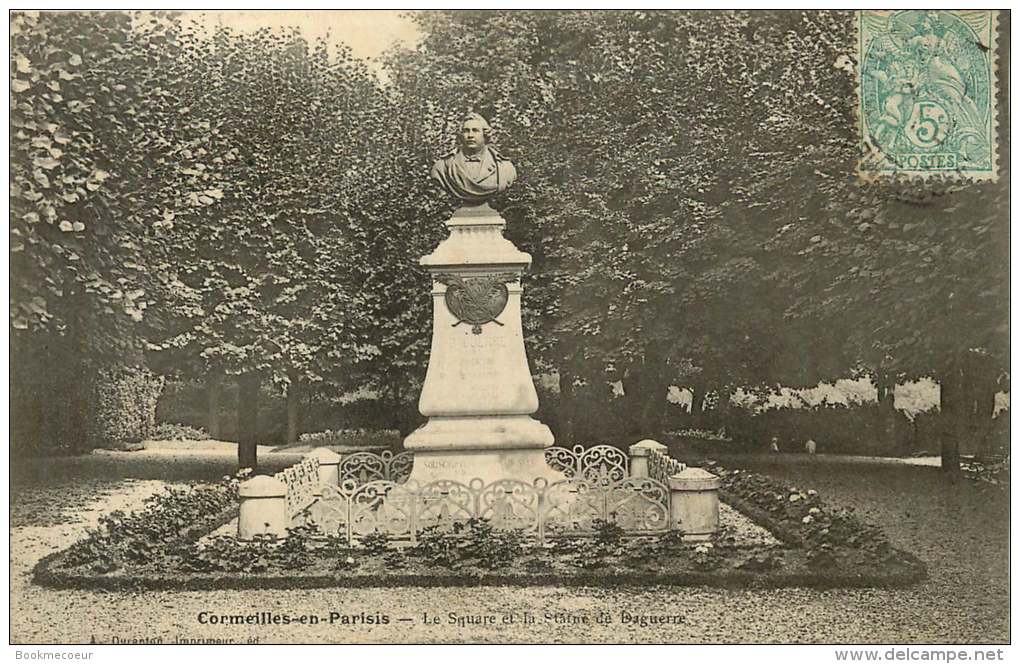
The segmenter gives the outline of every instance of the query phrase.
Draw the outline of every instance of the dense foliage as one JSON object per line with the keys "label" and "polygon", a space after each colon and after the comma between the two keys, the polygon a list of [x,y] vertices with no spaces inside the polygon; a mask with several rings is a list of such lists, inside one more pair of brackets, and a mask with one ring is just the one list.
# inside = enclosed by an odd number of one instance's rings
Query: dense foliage
{"label": "dense foliage", "polygon": [[854,116],[853,15],[849,12],[718,13],[638,12],[481,12],[427,13],[418,17],[426,37],[417,51],[394,56],[398,83],[436,104],[455,98],[488,114],[523,175],[504,208],[523,244],[538,257],[529,301],[532,349],[544,366],[559,370],[563,395],[583,383],[600,388],[620,378],[639,427],[656,431],[668,384],[691,385],[698,399],[707,387],[724,393],[736,386],[810,385],[862,366],[877,374],[946,376],[950,365],[978,347],[1001,369],[1007,365],[1008,186],[901,183],[864,187],[856,179],[857,140]]}
{"label": "dense foliage", "polygon": [[88,435],[92,447],[107,447],[123,449],[156,434],[156,407],[164,382],[164,377],[154,375],[146,369],[122,368],[118,369],[104,368],[99,373],[93,385],[94,393],[90,401],[94,405],[90,413]]}
{"label": "dense foliage", "polygon": [[236,512],[239,482],[245,477],[240,474],[236,477],[225,477],[219,485],[201,485],[185,488],[168,487],[164,493],[150,497],[141,511],[128,513],[117,511],[101,518],[97,527],[89,532],[87,537],[67,549],[66,561],[69,565],[86,567],[98,573],[109,573],[129,564],[149,564],[165,560],[168,551],[191,544],[193,540],[220,525]]}
{"label": "dense foliage", "polygon": [[[878,436],[891,436],[892,386],[905,377],[933,376],[941,382],[947,459],[954,467],[956,445],[988,403],[1008,362],[1008,172],[997,183],[893,182],[863,186],[854,175],[857,146],[852,12],[417,12],[421,42],[389,52],[385,84],[346,48],[308,42],[293,30],[242,32],[190,24],[168,13],[15,13],[12,17],[11,323],[21,362],[14,378],[29,387],[19,410],[38,413],[51,386],[69,385],[67,424],[54,433],[28,426],[17,435],[30,438],[77,430],[93,409],[91,384],[108,359],[200,380],[238,376],[242,465],[254,466],[261,395],[268,383],[287,395],[287,438],[297,439],[299,410],[362,390],[405,433],[418,423],[414,408],[427,357],[430,320],[426,278],[416,261],[436,244],[452,205],[426,178],[429,163],[446,150],[461,113],[472,108],[490,119],[501,150],[515,161],[521,180],[495,203],[509,222],[507,234],[536,260],[527,284],[525,327],[533,369],[559,380],[549,396],[558,438],[572,442],[584,427],[627,438],[660,434],[668,417],[666,391],[671,384],[692,389],[695,417],[710,392],[724,418],[728,394],[869,374],[879,387]],[[49,384],[36,377],[46,361],[60,368]],[[214,387],[208,429],[220,432]],[[1008,136],[1008,103],[1000,99],[1000,130]]]}

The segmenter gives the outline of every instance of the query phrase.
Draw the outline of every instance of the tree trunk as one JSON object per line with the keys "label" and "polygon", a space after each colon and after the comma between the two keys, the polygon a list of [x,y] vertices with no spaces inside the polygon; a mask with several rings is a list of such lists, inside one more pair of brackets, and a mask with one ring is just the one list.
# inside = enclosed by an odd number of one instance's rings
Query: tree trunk
{"label": "tree trunk", "polygon": [[896,416],[894,396],[896,379],[894,374],[880,369],[876,374],[875,380],[877,389],[878,403],[876,411],[876,428],[882,447],[889,451],[895,450],[897,446],[895,431]]}
{"label": "tree trunk", "polygon": [[669,383],[665,366],[648,367],[643,395],[644,401],[641,413],[641,436],[656,439],[661,438],[664,431]]}
{"label": "tree trunk", "polygon": [[689,386],[688,388],[692,395],[689,413],[693,422],[696,418],[700,417],[704,411],[703,407],[705,394],[703,389],[698,386]]}
{"label": "tree trunk", "polygon": [[575,425],[576,401],[576,392],[574,384],[574,373],[566,367],[560,367],[558,371],[559,375],[559,411],[558,415],[559,427],[559,445],[567,447],[573,445],[576,436]]}
{"label": "tree trunk", "polygon": [[301,392],[298,376],[291,376],[291,380],[287,390],[287,397],[286,401],[287,413],[287,428],[286,445],[294,445],[298,439],[300,423],[300,402]]}
{"label": "tree trunk", "polygon": [[624,371],[620,380],[623,391],[623,402],[625,409],[624,416],[625,420],[623,433],[628,437],[637,439],[641,434],[640,413],[640,392],[637,367],[631,367]]}
{"label": "tree trunk", "polygon": [[220,407],[222,376],[219,371],[213,370],[207,374],[207,395],[208,399],[207,403],[208,407],[207,416],[207,427],[210,438],[214,440],[219,440],[221,435],[220,416]]}
{"label": "tree trunk", "polygon": [[238,409],[238,460],[240,469],[251,468],[253,475],[257,470],[257,444],[258,430],[259,392],[261,377],[256,373],[248,373],[242,375],[239,380]]}
{"label": "tree trunk", "polygon": [[691,403],[689,413],[690,428],[697,429],[705,428],[707,419],[704,406],[707,390],[705,386],[698,384],[687,386],[691,393]]}
{"label": "tree trunk", "polygon": [[84,454],[90,452],[88,431],[90,402],[92,394],[93,383],[88,355],[87,313],[85,309],[84,292],[70,279],[65,291],[71,300],[71,314],[68,318],[69,328],[68,361],[72,367],[66,431],[68,445],[74,454]]}
{"label": "tree trunk", "polygon": [[661,354],[650,351],[641,360],[630,367],[624,374],[623,383],[625,399],[629,413],[633,418],[627,428],[629,435],[641,438],[660,437],[667,403],[666,399],[669,385],[669,376],[665,359]]}
{"label": "tree trunk", "polygon": [[940,427],[941,439],[941,467],[944,472],[954,478],[960,474],[959,446],[961,433],[965,430],[967,419],[965,405],[966,396],[963,389],[962,371],[960,363],[954,358],[945,372],[940,383],[940,418],[942,426]]}

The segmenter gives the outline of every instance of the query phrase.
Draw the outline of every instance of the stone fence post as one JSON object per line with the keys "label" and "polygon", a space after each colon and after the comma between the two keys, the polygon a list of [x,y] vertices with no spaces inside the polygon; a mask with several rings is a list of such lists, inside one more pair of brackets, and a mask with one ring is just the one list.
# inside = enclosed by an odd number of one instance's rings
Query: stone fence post
{"label": "stone fence post", "polygon": [[667,455],[668,450],[667,446],[653,440],[647,439],[630,446],[629,451],[630,478],[649,478],[649,464],[648,459],[649,455],[653,450]]}
{"label": "stone fence post", "polygon": [[701,468],[689,467],[669,478],[670,500],[670,529],[680,531],[688,541],[702,541],[708,539],[719,530],[719,505],[718,492],[721,482],[718,477]]}
{"label": "stone fence post", "polygon": [[323,486],[331,486],[335,487],[339,485],[339,468],[342,457],[329,448],[316,448],[305,454],[303,458],[313,458],[318,460],[319,474],[319,485],[315,491],[317,495],[321,493],[320,488]]}
{"label": "stone fence post", "polygon": [[283,481],[266,475],[258,475],[241,483],[239,487],[240,505],[238,523],[238,540],[251,540],[257,535],[270,534],[280,538],[284,537],[290,524],[286,504],[287,486]]}

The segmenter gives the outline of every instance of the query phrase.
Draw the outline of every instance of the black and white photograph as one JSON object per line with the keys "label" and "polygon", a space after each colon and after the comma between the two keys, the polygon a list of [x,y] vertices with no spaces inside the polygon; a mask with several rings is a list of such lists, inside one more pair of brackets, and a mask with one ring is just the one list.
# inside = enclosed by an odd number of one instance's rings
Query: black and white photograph
{"label": "black and white photograph", "polygon": [[9,9],[9,661],[256,658],[262,645],[656,644],[673,661],[759,656],[779,661],[1008,661],[1010,650],[1010,9],[975,9],[87,9]]}

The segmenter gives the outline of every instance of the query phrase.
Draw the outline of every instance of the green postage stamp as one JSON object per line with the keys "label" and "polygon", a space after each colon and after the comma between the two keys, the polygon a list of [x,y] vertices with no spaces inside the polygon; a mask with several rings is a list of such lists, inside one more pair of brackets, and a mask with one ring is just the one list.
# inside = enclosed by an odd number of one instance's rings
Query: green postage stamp
{"label": "green postage stamp", "polygon": [[941,175],[976,180],[997,179],[996,60],[997,11],[980,10],[867,10],[858,12],[858,117],[862,148],[858,174],[867,179],[890,175],[933,177]]}

